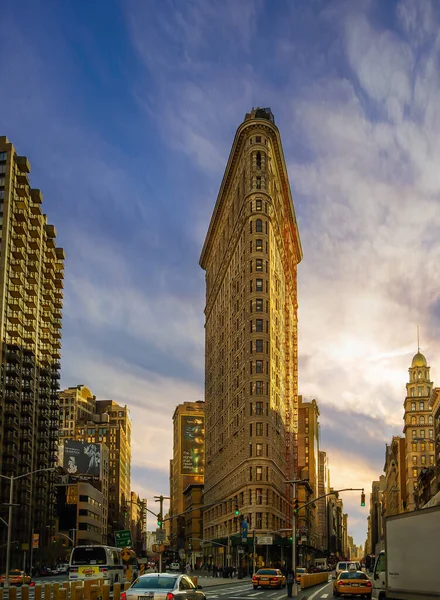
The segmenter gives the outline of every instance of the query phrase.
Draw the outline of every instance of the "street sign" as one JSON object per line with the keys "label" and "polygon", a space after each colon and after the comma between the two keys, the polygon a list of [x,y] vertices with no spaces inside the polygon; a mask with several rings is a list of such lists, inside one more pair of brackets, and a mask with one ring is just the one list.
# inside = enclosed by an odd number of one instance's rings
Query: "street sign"
{"label": "street sign", "polygon": [[261,537],[257,537],[257,545],[272,545],[273,543],[273,537],[271,536],[259,536]]}
{"label": "street sign", "polygon": [[131,547],[133,544],[130,530],[119,530],[121,531],[116,531],[114,532],[115,538],[115,544],[117,548]]}
{"label": "street sign", "polygon": [[159,542],[165,541],[166,537],[166,531],[162,529],[156,529],[156,541]]}

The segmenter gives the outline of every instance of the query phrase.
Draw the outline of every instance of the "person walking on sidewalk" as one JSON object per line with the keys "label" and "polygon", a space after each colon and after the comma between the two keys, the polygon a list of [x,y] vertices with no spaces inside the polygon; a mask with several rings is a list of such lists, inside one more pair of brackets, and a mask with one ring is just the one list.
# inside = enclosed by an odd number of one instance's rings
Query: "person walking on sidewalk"
{"label": "person walking on sidewalk", "polygon": [[185,567],[186,574],[189,576],[191,572],[191,566],[188,561]]}
{"label": "person walking on sidewalk", "polygon": [[286,581],[287,583],[287,597],[292,597],[292,590],[295,578],[294,574],[292,570],[289,570]]}

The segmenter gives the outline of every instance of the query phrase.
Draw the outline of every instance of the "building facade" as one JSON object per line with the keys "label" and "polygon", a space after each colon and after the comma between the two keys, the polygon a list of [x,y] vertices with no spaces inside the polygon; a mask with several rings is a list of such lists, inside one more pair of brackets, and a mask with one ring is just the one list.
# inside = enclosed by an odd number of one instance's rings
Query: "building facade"
{"label": "building facade", "polygon": [[384,505],[386,517],[401,513],[406,509],[406,466],[405,443],[405,438],[397,436],[393,436],[391,444],[386,446],[386,452],[384,469],[385,475]]}
{"label": "building facade", "polygon": [[[14,508],[12,537],[19,545],[31,543],[33,532],[39,535],[42,542],[48,542],[48,527],[52,524],[55,512],[55,474],[47,470],[57,466],[58,405],[64,266],[64,250],[56,246],[56,228],[49,224],[42,208],[42,195],[40,190],[31,188],[29,177],[30,165],[27,157],[17,155],[15,148],[4,135],[0,139],[0,419],[0,473],[6,477],[23,475],[32,471],[40,472],[16,481],[13,502],[20,505]],[[9,501],[9,484],[3,478],[0,490],[0,516],[7,521],[7,507],[3,505]],[[7,529],[3,526],[0,530],[0,556],[4,553]],[[14,560],[23,560],[13,555]]]}
{"label": "building facade", "polygon": [[[328,516],[327,512],[328,498],[322,498],[317,501],[318,511],[318,546],[321,551],[327,553],[329,549],[328,540]],[[319,451],[318,456],[318,496],[320,497],[329,493],[330,487],[328,461],[326,452],[322,451]]]}
{"label": "building facade", "polygon": [[75,434],[75,428],[78,423],[92,420],[92,416],[96,413],[96,398],[87,386],[81,384],[77,386],[68,388],[60,392],[59,397],[59,439],[62,444],[64,439],[73,439]]}
{"label": "building facade", "polygon": [[246,520],[250,529],[258,532],[277,531],[291,524],[291,487],[283,482],[296,476],[294,441],[298,426],[297,371],[297,265],[303,257],[280,136],[270,109],[257,108],[247,115],[237,130],[200,259],[200,265],[206,271],[205,342],[205,367],[206,445],[204,539],[214,539],[240,535],[240,519],[235,516],[236,508]]}
{"label": "building facade", "polygon": [[188,543],[185,532],[185,503],[184,490],[193,485],[204,485],[205,441],[205,404],[202,400],[195,402],[186,402],[177,406],[173,415],[173,457],[170,463],[170,507],[169,511],[170,521],[170,546],[173,550],[188,549]]}
{"label": "building facade", "polygon": [[430,401],[433,386],[430,380],[430,368],[427,364],[425,356],[419,352],[416,353],[409,369],[409,381],[406,385],[407,393],[404,403],[404,430],[406,450],[406,491],[407,497],[406,502],[407,510],[413,510],[418,507],[418,496],[417,492],[418,480],[421,470],[435,465],[434,421]]}

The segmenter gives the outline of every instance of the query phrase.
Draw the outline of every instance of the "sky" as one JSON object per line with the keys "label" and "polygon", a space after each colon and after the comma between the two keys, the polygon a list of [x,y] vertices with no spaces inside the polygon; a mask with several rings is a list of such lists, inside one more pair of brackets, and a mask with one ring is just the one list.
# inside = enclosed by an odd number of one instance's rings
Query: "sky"
{"label": "sky", "polygon": [[[321,448],[328,452],[333,487],[365,487],[367,494],[383,470],[385,443],[402,432],[403,403],[410,362],[417,349],[417,326],[434,383],[440,369],[440,306],[439,283],[440,241],[440,4],[433,1],[203,0],[3,0],[0,24],[0,131],[31,161],[31,185],[42,190],[48,220],[56,226],[58,244],[66,250],[61,387],[86,384],[99,399],[111,398],[130,407],[133,421],[132,488],[153,503],[153,497],[169,491],[169,461],[172,455],[172,416],[177,403],[204,399],[204,273],[197,264],[237,126],[253,106],[271,107],[282,138],[304,255],[298,270],[299,318],[299,388],[304,397],[320,403]],[[360,507],[359,493],[341,495],[349,515],[349,531],[358,545],[365,542],[367,509]]]}

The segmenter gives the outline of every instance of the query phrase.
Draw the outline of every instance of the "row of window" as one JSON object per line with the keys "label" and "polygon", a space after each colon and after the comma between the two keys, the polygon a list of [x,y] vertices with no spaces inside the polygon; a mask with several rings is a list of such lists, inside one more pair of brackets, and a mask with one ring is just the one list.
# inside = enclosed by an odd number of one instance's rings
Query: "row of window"
{"label": "row of window", "polygon": [[[426,389],[426,395],[424,392],[424,387],[422,386],[418,386],[417,389],[417,394],[419,397],[424,396],[429,396],[430,394],[430,389],[428,386]],[[415,390],[416,392],[415,388],[411,388],[410,391],[410,396],[413,397],[416,395]]]}
{"label": "row of window", "polygon": [[[251,361],[250,362],[250,374],[252,375],[254,371],[254,367],[255,369],[255,373],[264,373],[264,361],[260,360],[256,360],[255,362]],[[269,364],[267,360],[266,363],[266,374],[269,374]]]}
{"label": "row of window", "polygon": [[269,407],[268,403],[261,402],[257,402],[253,403],[251,402],[249,406],[250,412],[250,416],[264,416],[262,415],[268,416],[269,412]]}
{"label": "row of window", "polygon": [[258,443],[254,444],[250,444],[249,447],[249,456],[251,457],[255,456],[260,457],[264,456],[269,457],[268,444],[263,445],[262,443]]}
{"label": "row of window", "polygon": [[[425,434],[425,430],[419,430],[421,431],[413,430],[412,431],[412,438],[426,438]],[[433,429],[429,429],[427,438],[430,439],[434,438],[433,437]]]}
{"label": "row of window", "polygon": [[[263,292],[264,290],[264,280],[260,278],[256,278],[258,279],[255,279],[255,292]],[[250,293],[254,293],[254,288],[253,281],[252,278],[249,282],[249,289]],[[267,294],[268,292],[268,281],[266,281],[265,290]]]}
{"label": "row of window", "polygon": [[[263,436],[264,434],[264,423],[260,422],[256,422],[258,423],[251,423],[249,427],[250,427],[250,437],[253,437],[253,432],[255,432],[255,436]],[[266,423],[266,437],[270,436],[269,435],[269,425],[270,424]]]}
{"label": "row of window", "polygon": [[[417,452],[419,451],[418,443],[413,441],[412,446],[412,451]],[[435,445],[432,441],[428,443],[429,451],[432,452],[435,450]],[[421,442],[420,445],[420,451],[424,452],[426,449],[427,445],[425,442]]]}
{"label": "row of window", "polygon": [[411,411],[415,411],[417,410],[424,411],[425,409],[425,405],[424,401],[420,401],[418,404],[419,405],[417,409],[417,404],[416,402],[411,402]]}
{"label": "row of window", "polygon": [[[421,465],[424,466],[427,464],[427,459],[426,455],[423,455],[419,458],[421,458]],[[418,463],[418,457],[413,455],[412,460],[413,465],[417,465]],[[433,465],[435,464],[433,455],[430,455],[429,458],[429,465]]]}
{"label": "row of window", "polygon": [[[262,212],[263,210],[263,200],[261,199],[257,199],[254,201],[250,201],[250,212],[252,213],[254,209],[254,202],[255,202],[255,211]],[[267,212],[268,208],[268,203],[264,201],[264,212],[268,213]]]}
{"label": "row of window", "polygon": [[[264,348],[264,341],[261,339],[257,339],[254,344],[254,341],[250,341],[250,354],[252,354],[254,350],[254,348],[256,353],[263,353],[264,351],[263,346]],[[269,343],[270,342],[266,341],[266,353],[269,353]]]}
{"label": "row of window", "polygon": [[7,153],[5,152],[0,152],[0,161],[6,161],[7,157]]}
{"label": "row of window", "polygon": [[[418,420],[418,424],[421,425],[425,425],[425,418],[424,416],[420,416]],[[416,416],[412,416],[411,419],[411,425],[417,425],[417,418]],[[433,423],[433,418],[430,414],[430,416],[428,416],[428,425],[432,425]]]}
{"label": "row of window", "polygon": [[[261,219],[256,219],[255,224],[255,233],[263,233],[263,220]],[[249,225],[249,231],[251,235],[253,232],[253,222],[254,221],[250,220]],[[266,221],[265,220],[264,225],[265,233],[268,234],[268,222]]]}
{"label": "row of window", "polygon": [[254,467],[250,466],[252,467],[249,467],[249,481],[254,481],[252,480],[259,481],[269,481],[269,467],[256,466]]}
{"label": "row of window", "polygon": [[[257,395],[261,395],[264,394],[264,382],[262,381],[257,381],[253,382],[250,382],[250,395],[252,396],[253,394]],[[269,382],[266,382],[266,395],[269,395]]]}
{"label": "row of window", "polygon": [[[264,249],[263,243],[263,239],[259,238],[255,240],[255,251],[260,252],[264,252],[263,247]],[[253,249],[254,245],[252,239],[250,242],[250,250],[251,254],[254,250]],[[268,243],[266,240],[265,247],[265,252],[267,255],[268,249]]]}

